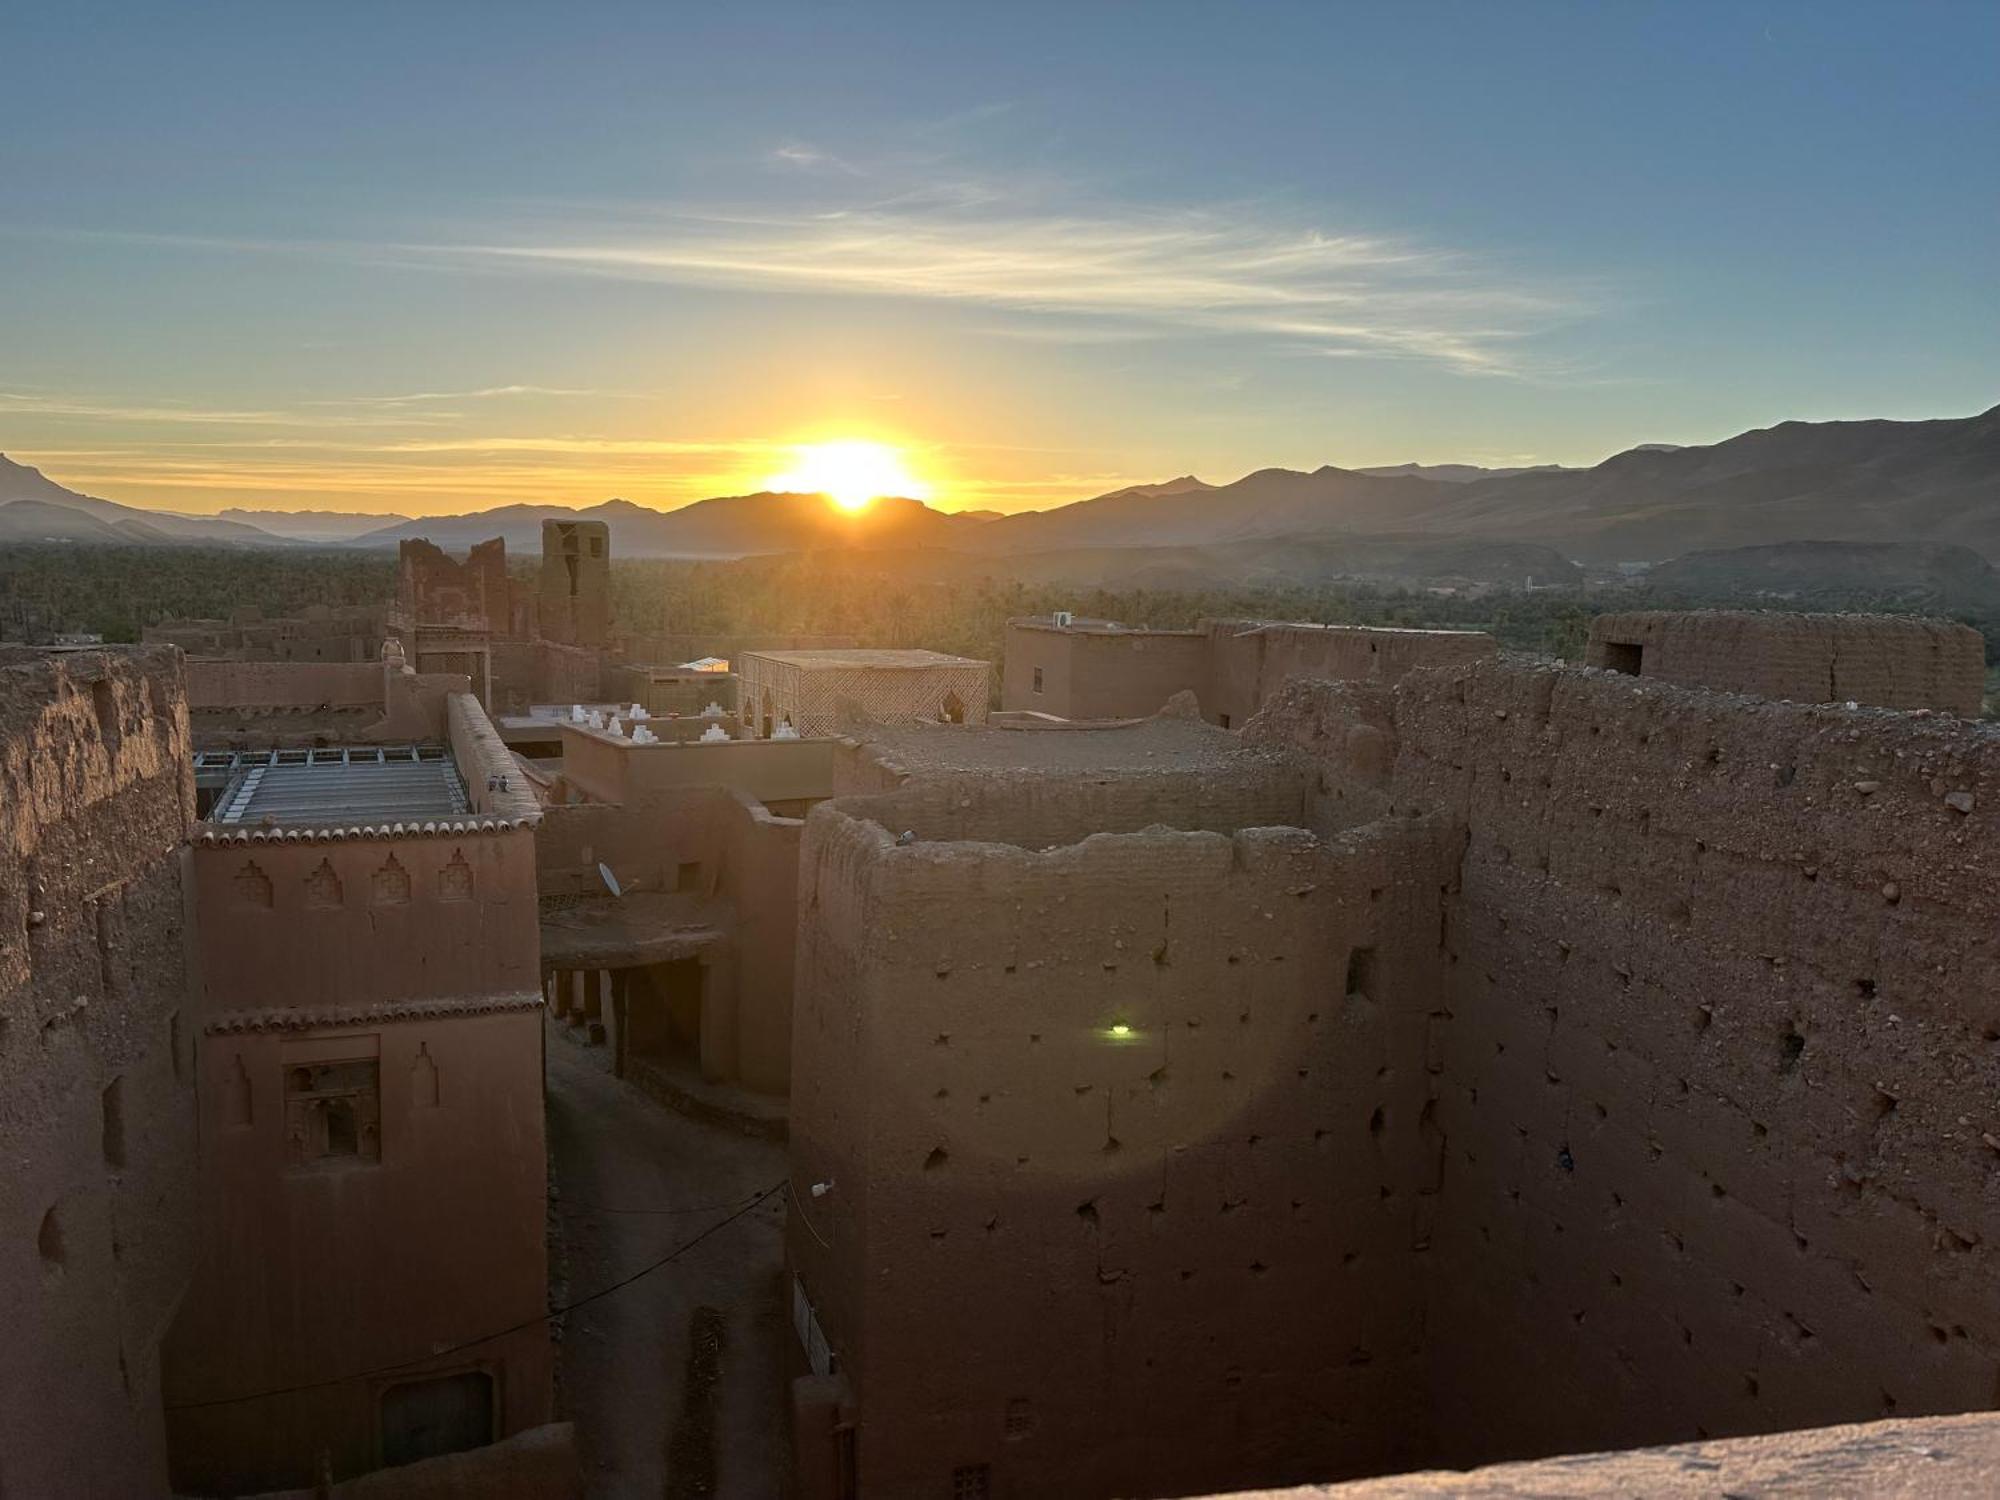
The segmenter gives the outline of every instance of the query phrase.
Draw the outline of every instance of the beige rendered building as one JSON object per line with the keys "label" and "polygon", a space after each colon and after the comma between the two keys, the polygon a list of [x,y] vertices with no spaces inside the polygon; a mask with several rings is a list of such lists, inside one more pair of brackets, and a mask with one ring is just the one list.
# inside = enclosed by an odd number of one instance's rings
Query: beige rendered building
{"label": "beige rendered building", "polygon": [[854,648],[837,650],[747,651],[739,659],[741,713],[757,735],[768,739],[782,724],[805,736],[836,734],[843,723],[856,718],[885,723],[924,721],[982,724],[988,713],[991,663],[927,650]]}

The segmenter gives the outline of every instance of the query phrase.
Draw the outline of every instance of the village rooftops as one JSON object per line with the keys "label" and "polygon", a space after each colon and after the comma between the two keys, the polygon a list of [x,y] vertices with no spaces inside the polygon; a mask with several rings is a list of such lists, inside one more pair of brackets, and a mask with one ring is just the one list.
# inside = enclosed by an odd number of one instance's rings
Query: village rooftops
{"label": "village rooftops", "polygon": [[890,649],[846,648],[747,652],[743,655],[779,663],[806,671],[893,670],[916,670],[940,667],[987,667],[989,662],[925,649]]}
{"label": "village rooftops", "polygon": [[[217,800],[211,822],[234,827],[268,825],[299,827],[460,818],[472,809],[466,786],[448,749],[440,746],[408,746],[275,751],[237,757],[228,785]],[[204,756],[203,772],[212,770]]]}

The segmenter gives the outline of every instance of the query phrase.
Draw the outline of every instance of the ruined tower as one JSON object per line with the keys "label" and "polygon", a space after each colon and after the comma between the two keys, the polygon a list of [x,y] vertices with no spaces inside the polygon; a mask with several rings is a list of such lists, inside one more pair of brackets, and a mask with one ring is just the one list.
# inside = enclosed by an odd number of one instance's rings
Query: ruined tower
{"label": "ruined tower", "polygon": [[565,521],[550,519],[543,522],[539,607],[540,630],[544,639],[567,645],[597,647],[608,644],[610,626],[609,527],[602,521]]}

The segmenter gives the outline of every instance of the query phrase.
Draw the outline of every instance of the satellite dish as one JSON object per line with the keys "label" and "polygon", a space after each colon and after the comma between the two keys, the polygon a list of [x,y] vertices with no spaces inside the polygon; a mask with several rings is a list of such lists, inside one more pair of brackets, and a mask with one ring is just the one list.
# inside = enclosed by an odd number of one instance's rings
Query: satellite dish
{"label": "satellite dish", "polygon": [[622,897],[622,888],[607,863],[600,862],[597,868],[603,883],[614,897]]}

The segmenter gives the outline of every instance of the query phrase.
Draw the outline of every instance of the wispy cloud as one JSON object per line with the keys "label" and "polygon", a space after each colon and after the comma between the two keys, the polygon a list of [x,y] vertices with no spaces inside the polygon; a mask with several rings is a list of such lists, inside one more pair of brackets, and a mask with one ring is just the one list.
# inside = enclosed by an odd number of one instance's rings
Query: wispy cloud
{"label": "wispy cloud", "polygon": [[544,386],[527,384],[511,384],[456,391],[432,391],[385,395],[357,396],[310,403],[316,405],[359,405],[393,407],[444,401],[481,400],[522,397],[615,399],[641,399],[644,393]]}
{"label": "wispy cloud", "polygon": [[1383,236],[1322,230],[1258,208],[1154,208],[1123,206],[1057,212],[1011,204],[1003,191],[954,179],[858,207],[791,213],[672,214],[647,225],[608,221],[599,231],[572,222],[563,233],[394,249],[460,263],[710,287],[889,297],[973,305],[1037,316],[1014,336],[1088,342],[1142,333],[1232,336],[1325,356],[1421,360],[1467,374],[1510,374],[1525,368],[1521,342],[1584,309],[1580,298],[1495,271],[1474,258]]}
{"label": "wispy cloud", "polygon": [[[1087,344],[1129,337],[1227,337],[1292,354],[1423,362],[1464,375],[1537,375],[1557,368],[1533,352],[1533,338],[1597,309],[1601,288],[1522,274],[1496,258],[1385,234],[1329,226],[1318,216],[1270,202],[1166,206],[1125,202],[1046,175],[997,176],[955,169],[948,160],[859,167],[815,145],[790,143],[771,152],[772,162],[809,169],[782,203],[680,204],[656,212],[635,204],[573,205],[498,231],[450,239],[360,243],[131,237],[180,248],[347,258],[382,266],[603,277],[693,287],[917,300],[997,311],[980,326],[1016,338]],[[535,388],[499,386],[465,393],[416,393],[402,402],[526,393]],[[866,196],[836,179],[867,178]]]}

